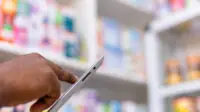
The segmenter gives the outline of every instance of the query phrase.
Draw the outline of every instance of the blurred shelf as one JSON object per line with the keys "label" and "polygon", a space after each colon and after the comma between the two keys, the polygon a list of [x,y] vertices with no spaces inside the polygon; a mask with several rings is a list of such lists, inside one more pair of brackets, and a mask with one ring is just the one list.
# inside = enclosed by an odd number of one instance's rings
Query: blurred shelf
{"label": "blurred shelf", "polygon": [[[128,1],[124,0],[115,0],[118,2],[127,6],[128,7],[132,8],[134,10],[138,10],[136,11],[146,14],[148,14],[153,13],[151,11],[143,8],[137,7],[139,6],[134,5],[134,3],[131,4],[131,1],[126,0]],[[129,2],[130,2],[130,3],[129,4]]]}
{"label": "blurred shelf", "polygon": [[127,26],[134,27],[143,30],[148,22],[152,20],[152,13],[146,10],[142,10],[142,9],[130,4],[131,3],[126,2],[122,0],[97,0],[97,7],[98,15],[100,16],[104,16],[116,19],[118,21],[123,24]]}
{"label": "blurred shelf", "polygon": [[63,5],[68,5],[74,2],[74,0],[56,0],[57,3]]}
{"label": "blurred shelf", "polygon": [[173,13],[169,13],[169,14],[165,16],[154,20],[151,25],[151,30],[159,33],[160,32],[165,31],[163,30],[167,30],[174,27],[178,25],[194,18],[200,16],[200,9],[199,5],[197,6],[195,8],[195,6],[192,8],[183,10],[183,11]]}
{"label": "blurred shelf", "polygon": [[33,48],[25,48],[18,46],[2,42],[0,44],[0,50],[2,55],[2,51],[8,53],[6,57],[8,57],[8,58],[13,55],[21,55],[35,52],[40,54],[46,58],[60,65],[63,65],[67,67],[73,68],[77,68],[81,70],[83,70],[87,69],[88,65],[86,63],[82,63],[76,60],[72,59],[66,59],[64,56],[60,55],[55,54],[57,53],[47,52],[45,51],[44,53],[43,51]]}
{"label": "blurred shelf", "polygon": [[188,94],[193,93],[200,92],[200,82],[198,79],[197,81],[187,82],[182,83],[177,85],[167,87],[163,87],[161,90],[161,94],[163,98],[173,97],[176,96]]}
{"label": "blurred shelf", "polygon": [[[125,73],[118,71],[120,70],[112,70],[108,71],[110,70],[100,69],[97,73],[103,76],[108,76],[118,79],[125,81],[135,82],[135,83],[143,85],[146,85],[145,81],[143,79],[136,76],[134,78],[133,74],[132,77],[130,77],[124,76],[129,73]],[[130,72],[129,74],[131,74]]]}

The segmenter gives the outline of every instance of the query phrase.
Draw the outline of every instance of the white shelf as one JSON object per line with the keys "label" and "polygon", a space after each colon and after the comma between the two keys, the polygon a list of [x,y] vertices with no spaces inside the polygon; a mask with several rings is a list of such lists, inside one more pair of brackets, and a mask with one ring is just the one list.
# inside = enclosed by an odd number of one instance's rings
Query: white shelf
{"label": "white shelf", "polygon": [[198,6],[195,7],[195,6],[192,8],[183,10],[183,11],[178,12],[174,13],[170,13],[167,15],[163,17],[159,18],[152,22],[151,26],[151,30],[155,32],[159,32],[158,33],[163,31],[166,30],[167,30],[176,26],[182,23],[195,18],[196,17],[200,16],[200,7]]}
{"label": "white shelf", "polygon": [[73,68],[77,68],[81,70],[86,70],[88,67],[88,65],[84,63],[82,63],[76,60],[71,59],[67,59],[63,56],[55,54],[57,53],[48,52],[44,52],[40,50],[33,48],[25,48],[14,45],[9,44],[5,43],[1,42],[3,43],[0,43],[0,51],[2,51],[10,53],[16,55],[20,55],[36,52],[40,54],[46,58],[60,65],[63,65],[67,67]]}
{"label": "white shelf", "polygon": [[200,92],[200,82],[198,79],[197,81],[187,82],[172,86],[167,87],[163,87],[161,90],[161,94],[163,97],[164,98],[173,97],[175,96],[188,94],[193,93]]}
{"label": "white shelf", "polygon": [[[46,58],[56,63],[57,64],[62,65],[62,66],[67,68],[71,68],[78,71],[84,71],[88,69],[89,69],[90,66],[86,63],[82,63],[76,60],[70,59],[68,59],[61,55],[57,55],[56,53],[48,52],[44,52],[40,50],[31,48],[24,48],[14,45],[9,44],[7,43],[2,43],[4,42],[0,43],[0,49],[1,53],[0,55],[5,52],[8,54],[1,56],[2,58],[11,57],[8,55],[15,55],[26,54],[34,52],[40,53],[42,55]],[[97,74],[98,74],[99,77],[106,77],[103,79],[112,78],[114,80],[121,81],[125,81],[131,83],[135,83],[139,84],[146,85],[144,81],[143,80],[136,77],[131,79],[124,77],[123,76],[124,73],[120,72],[116,70],[117,71],[109,71],[104,69],[100,69]]]}
{"label": "white shelf", "polygon": [[128,81],[143,85],[146,85],[145,81],[143,79],[136,76],[135,77],[131,77],[123,76],[123,75],[127,74],[119,71],[120,70],[112,70],[108,71],[110,70],[101,69],[98,71],[98,75],[99,74],[103,76],[108,76],[118,79],[125,81]]}
{"label": "white shelf", "polygon": [[131,3],[126,2],[123,0],[97,0],[97,12],[98,16],[102,16],[109,17],[115,19],[120,22],[120,23],[130,27],[137,28],[141,30],[143,30],[145,28],[146,24],[152,20],[152,13],[146,10],[142,10],[142,8],[139,8],[135,6],[130,4]]}
{"label": "white shelf", "polygon": [[141,8],[140,7],[135,5],[136,4],[131,3],[133,4],[129,3],[130,2],[132,1],[120,0],[115,0],[118,2],[127,6],[128,7],[132,8],[132,10],[136,10],[140,12],[146,14],[148,14],[153,13],[151,11],[147,9]]}

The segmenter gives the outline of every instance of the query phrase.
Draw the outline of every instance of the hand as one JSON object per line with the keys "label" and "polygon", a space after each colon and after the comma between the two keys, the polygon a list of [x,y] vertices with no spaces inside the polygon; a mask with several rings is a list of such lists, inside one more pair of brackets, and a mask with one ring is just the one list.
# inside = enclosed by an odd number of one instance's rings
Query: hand
{"label": "hand", "polygon": [[60,96],[60,85],[59,80],[62,81],[68,82],[72,84],[76,82],[77,78],[73,75],[68,72],[67,72],[55,64],[47,60],[43,57],[37,53],[33,53],[33,54],[24,55],[17,58],[4,63],[0,64],[0,106],[15,106],[19,104],[22,104],[38,99],[36,103],[32,105],[31,110],[31,112],[41,112],[46,109],[54,103]]}

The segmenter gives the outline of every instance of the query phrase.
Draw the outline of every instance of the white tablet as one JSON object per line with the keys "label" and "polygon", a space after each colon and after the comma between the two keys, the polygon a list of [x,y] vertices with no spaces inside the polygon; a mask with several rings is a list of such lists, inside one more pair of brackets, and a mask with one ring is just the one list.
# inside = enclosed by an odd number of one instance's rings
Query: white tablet
{"label": "white tablet", "polygon": [[102,64],[104,60],[104,57],[101,57],[96,63],[96,64],[91,67],[83,76],[82,75],[80,79],[79,77],[79,80],[68,90],[51,106],[48,111],[49,112],[58,112],[58,111],[67,101],[73,94],[79,90],[92,75],[97,71]]}

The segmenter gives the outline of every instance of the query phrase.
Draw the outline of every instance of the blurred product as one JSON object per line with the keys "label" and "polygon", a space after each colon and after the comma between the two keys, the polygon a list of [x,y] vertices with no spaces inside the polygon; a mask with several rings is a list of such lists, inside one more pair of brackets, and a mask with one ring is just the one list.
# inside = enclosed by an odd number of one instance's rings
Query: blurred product
{"label": "blurred product", "polygon": [[120,44],[121,46],[120,41],[121,41],[120,38],[120,26],[117,21],[116,21],[112,19],[107,18],[103,18],[102,21],[103,21],[102,25],[103,29],[103,34],[102,34],[104,49],[105,60],[104,63],[106,68],[109,69],[117,69],[121,70],[123,68],[122,59],[122,50]]}
{"label": "blurred product", "polygon": [[120,107],[122,107],[120,102],[118,101],[112,101],[110,102],[111,108],[111,112],[121,112],[122,110],[122,108]]}
{"label": "blurred product", "polygon": [[[28,33],[28,43],[27,47],[31,47],[32,49],[32,47],[36,48],[40,48],[40,42],[43,34],[42,34],[44,30],[42,26],[42,22],[43,14],[41,10],[42,10],[40,3],[41,3],[40,0],[29,0],[30,11],[29,22],[28,29],[27,27]],[[36,32],[38,33],[35,33]]]}
{"label": "blurred product", "polygon": [[14,20],[16,15],[17,9],[17,0],[2,0],[2,2],[0,8],[2,15],[2,26],[0,30],[1,31],[0,34],[0,40],[5,41],[12,43],[13,43],[14,39]]}
{"label": "blurred product", "polygon": [[41,49],[49,51],[51,47],[52,43],[52,38],[49,32],[50,27],[51,25],[51,21],[49,13],[48,5],[51,5],[47,3],[51,3],[52,2],[48,2],[52,0],[46,1],[48,0],[42,0],[41,3],[42,7],[41,14],[42,19],[41,17],[42,20],[40,28],[41,27],[42,27],[42,31],[41,35],[42,34],[39,42],[39,46]]}
{"label": "blurred product", "polygon": [[125,101],[124,103],[123,101],[122,108],[122,112],[138,112],[136,110],[137,106],[134,102],[130,101]]}
{"label": "blurred product", "polygon": [[184,10],[185,5],[185,1],[183,0],[169,0],[170,6],[171,6],[171,10],[174,12],[181,11],[183,8]]}
{"label": "blurred product", "polygon": [[25,112],[25,109],[26,105],[19,105],[15,107],[4,107],[0,109],[0,112]]}
{"label": "blurred product", "polygon": [[[122,25],[117,21],[113,19],[105,17],[102,17],[97,20],[98,27],[97,32],[97,57],[103,55],[105,56],[104,68],[112,70],[112,69],[116,70],[117,69],[124,73],[124,77],[128,77],[132,79],[136,78],[134,77],[138,77],[143,80],[145,79],[144,64],[144,59],[143,40],[142,33],[138,30],[134,28],[129,28],[123,25]],[[135,75],[129,75],[131,74],[129,73],[133,74]]]}
{"label": "blurred product", "polygon": [[181,97],[176,99],[175,99],[173,103],[173,112],[196,112],[195,98],[191,97]]}
{"label": "blurred product", "polygon": [[79,37],[79,46],[80,50],[79,48],[80,52],[79,50],[80,54],[80,61],[83,62],[87,62],[88,60],[88,49],[87,42],[85,37],[81,35],[77,36]]}
{"label": "blurred product", "polygon": [[192,21],[189,21],[185,22],[172,29],[173,32],[178,33],[182,33],[186,32],[190,30],[192,26]]}
{"label": "blurred product", "polygon": [[131,29],[130,31],[130,35],[131,49],[132,57],[132,61],[133,67],[132,65],[133,71],[133,72],[139,76],[137,77],[141,77],[140,78],[145,80],[145,73],[144,66],[145,68],[144,61],[144,51],[143,46],[144,46],[143,42],[144,42],[142,35],[142,33],[135,29]]}
{"label": "blurred product", "polygon": [[50,34],[48,34],[51,40],[51,50],[54,52],[59,53],[61,54],[63,50],[63,41],[61,37],[61,33],[62,15],[56,3],[54,2],[56,1],[50,0],[52,1],[48,1],[48,8],[49,6],[48,12],[49,18],[48,16],[49,20],[49,24],[48,33]]}
{"label": "blurred product", "polygon": [[62,55],[66,56],[68,58],[74,58],[80,60],[87,61],[87,43],[85,37],[78,33],[75,28],[75,22],[76,18],[75,13],[73,8],[69,5],[65,7],[58,5],[55,0],[1,0],[0,7],[0,41],[8,42],[13,43],[22,47],[42,50],[46,52],[53,52]]}
{"label": "blurred product", "polygon": [[64,33],[63,37],[64,41],[64,54],[66,57],[73,58],[79,58],[79,41],[80,41],[78,37],[75,34],[75,22],[74,24],[75,20],[75,15],[73,9],[70,7],[66,7],[62,9],[63,19],[63,23]]}
{"label": "blurred product", "polygon": [[187,59],[188,69],[187,80],[195,80],[200,79],[200,56],[188,56]]}
{"label": "blurred product", "polygon": [[133,65],[134,67],[133,62],[133,55],[131,51],[131,45],[132,45],[135,43],[131,44],[131,37],[130,30],[127,28],[123,28],[122,30],[121,45],[123,52],[123,60],[124,68],[122,69],[126,69],[124,71],[126,70],[128,75],[129,72],[133,72]]}
{"label": "blurred product", "polygon": [[98,44],[97,48],[98,46],[97,51],[97,58],[103,56],[101,55],[105,55],[103,53],[104,49],[103,44],[103,36],[102,38],[103,34],[103,25],[102,27],[103,24],[101,18],[98,18],[97,21],[97,28],[98,26],[97,31],[97,46]]}
{"label": "blurred product", "polygon": [[61,110],[60,112],[147,112],[146,110],[146,106],[140,106],[140,107],[135,103],[132,101],[118,101],[116,100],[102,101],[99,99],[98,94],[96,91],[97,90],[89,89],[84,89],[75,95],[72,96],[74,97],[69,100]]}
{"label": "blurred product", "polygon": [[6,108],[2,108],[1,107],[0,112],[13,112],[13,108],[5,107]]}
{"label": "blurred product", "polygon": [[188,8],[192,8],[193,7],[192,4],[193,6],[193,1],[191,0],[185,0],[185,6]]}
{"label": "blurred product", "polygon": [[26,13],[22,11],[19,10],[26,10],[24,9],[19,9],[24,5],[22,4],[27,4],[25,3],[21,1],[21,3],[19,0],[18,6],[19,4],[17,12],[17,16],[16,16],[14,25],[15,25],[14,29],[15,43],[19,45],[28,45],[28,17]]}
{"label": "blurred product", "polygon": [[166,15],[170,12],[170,7],[167,0],[156,0],[156,4],[155,13],[156,17],[162,17]]}
{"label": "blurred product", "polygon": [[25,105],[20,105],[16,107],[15,107],[13,112],[25,112]]}
{"label": "blurred product", "polygon": [[168,60],[166,66],[166,81],[165,79],[166,84],[171,85],[179,84],[183,79],[182,77],[180,65],[178,61],[179,60],[172,59],[170,60]]}

